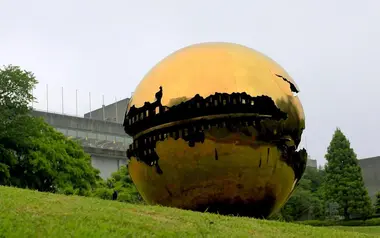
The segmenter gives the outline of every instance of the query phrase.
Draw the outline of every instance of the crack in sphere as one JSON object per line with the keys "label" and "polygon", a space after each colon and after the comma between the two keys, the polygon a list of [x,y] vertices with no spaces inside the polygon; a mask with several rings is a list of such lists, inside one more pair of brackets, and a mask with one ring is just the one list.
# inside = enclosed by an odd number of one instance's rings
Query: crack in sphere
{"label": "crack in sphere", "polygon": [[305,118],[302,106],[296,94],[300,92],[292,78],[282,67],[266,56],[245,46],[229,43],[203,43],[186,47],[168,56],[151,69],[137,87],[128,105],[123,126],[126,133],[134,138],[127,152],[129,173],[140,194],[148,204],[157,204],[185,209],[264,218],[269,216],[282,207],[297,185],[306,167],[307,154],[304,149],[297,150],[305,127]]}

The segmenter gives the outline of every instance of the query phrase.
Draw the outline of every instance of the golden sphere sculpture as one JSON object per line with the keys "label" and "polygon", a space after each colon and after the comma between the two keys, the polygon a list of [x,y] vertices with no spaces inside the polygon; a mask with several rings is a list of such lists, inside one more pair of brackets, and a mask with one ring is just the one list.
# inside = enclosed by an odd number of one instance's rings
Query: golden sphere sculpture
{"label": "golden sphere sculpture", "polygon": [[134,138],[127,152],[129,173],[143,199],[149,204],[157,204],[185,209],[264,218],[276,211],[286,202],[305,170],[307,157],[306,150],[297,150],[305,125],[303,109],[297,94],[299,90],[290,75],[278,64],[263,54],[242,45],[230,43],[202,43],[186,47],[168,56],[151,69],[137,87],[128,105],[123,126],[126,133]]}

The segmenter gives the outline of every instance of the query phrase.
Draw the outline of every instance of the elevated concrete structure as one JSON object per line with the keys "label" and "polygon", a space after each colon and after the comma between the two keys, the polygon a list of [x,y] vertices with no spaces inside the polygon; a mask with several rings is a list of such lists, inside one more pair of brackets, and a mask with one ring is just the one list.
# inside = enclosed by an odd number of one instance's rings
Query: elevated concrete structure
{"label": "elevated concrete structure", "polygon": [[126,156],[126,152],[124,151],[110,150],[112,149],[95,148],[86,146],[84,149],[85,152],[91,155],[91,162],[93,167],[99,169],[100,171],[100,176],[104,179],[111,177],[112,173],[116,171],[120,168],[120,166],[124,165],[127,163]]}
{"label": "elevated concrete structure", "polygon": [[130,99],[126,98],[124,99],[108,105],[103,105],[102,108],[97,109],[92,111],[85,114],[84,115],[85,118],[89,118],[97,120],[110,121],[122,124],[124,120],[124,117],[126,110],[128,104]]}
{"label": "elevated concrete structure", "polygon": [[311,159],[310,156],[307,160],[307,165],[306,166],[310,167],[317,168],[317,160]]}
{"label": "elevated concrete structure", "polygon": [[375,194],[380,191],[380,156],[376,156],[378,157],[374,157],[362,159],[359,160],[359,164],[362,170],[362,173],[365,184],[368,190],[369,194],[373,199],[375,198]]}
{"label": "elevated concrete structure", "polygon": [[89,132],[98,132],[113,135],[119,135],[125,137],[126,135],[123,128],[121,124],[109,121],[105,121],[94,119],[65,115],[34,110],[32,113],[33,116],[39,117],[43,117],[47,123],[51,125],[56,128],[63,128],[77,130],[81,130]]}
{"label": "elevated concrete structure", "polygon": [[126,151],[130,143],[132,143],[132,138],[126,135],[121,124],[109,121],[104,121],[58,114],[39,111],[32,111],[32,116],[41,117],[49,124],[68,137],[79,141],[82,145],[85,152],[90,154],[92,159],[92,165],[96,168],[100,170],[100,176],[104,179],[109,178],[113,172],[117,171],[120,167],[122,165],[126,164]]}

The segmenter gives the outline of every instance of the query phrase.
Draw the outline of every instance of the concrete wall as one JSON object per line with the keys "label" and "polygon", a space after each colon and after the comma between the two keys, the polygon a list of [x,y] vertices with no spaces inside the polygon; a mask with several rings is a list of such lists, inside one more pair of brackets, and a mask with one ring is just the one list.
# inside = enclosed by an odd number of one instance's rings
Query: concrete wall
{"label": "concrete wall", "polygon": [[84,115],[85,118],[90,118],[98,120],[102,120],[115,122],[121,124],[123,123],[126,110],[129,102],[129,98],[128,98],[121,100],[112,104],[107,105],[107,106],[103,105],[103,107],[92,111],[85,114]]}
{"label": "concrete wall", "polygon": [[317,160],[312,159],[308,158],[310,159],[307,159],[307,166],[315,168],[317,168]]}
{"label": "concrete wall", "polygon": [[359,164],[362,170],[362,173],[365,184],[371,197],[374,198],[375,194],[380,191],[380,156],[376,157],[373,157],[359,160]]}
{"label": "concrete wall", "polygon": [[109,133],[107,134],[126,136],[126,134],[121,124],[113,122],[97,120],[86,118],[77,117],[52,113],[43,112],[34,110],[31,115],[38,117],[43,117],[47,123],[54,127],[59,128],[66,128],[76,130],[81,130],[94,132]]}
{"label": "concrete wall", "polygon": [[[43,117],[47,123],[60,130],[65,129],[82,132],[78,134],[81,134],[86,131],[91,133],[114,136],[125,137],[131,138],[126,135],[122,127],[122,125],[114,122],[94,120],[95,119],[84,118],[38,111],[33,111],[31,115],[38,117]],[[122,150],[99,148],[87,145],[82,143],[85,152],[91,155],[91,162],[94,167],[100,170],[100,176],[104,179],[109,178],[113,172],[117,171],[119,168],[127,162],[126,151]],[[89,135],[89,133],[84,135]]]}
{"label": "concrete wall", "polygon": [[122,151],[109,150],[105,149],[96,148],[88,147],[84,147],[85,152],[89,153],[91,156],[91,162],[93,167],[99,169],[100,171],[100,176],[104,179],[111,177],[112,173],[117,171],[120,167],[121,166],[126,164],[127,162],[126,152]]}

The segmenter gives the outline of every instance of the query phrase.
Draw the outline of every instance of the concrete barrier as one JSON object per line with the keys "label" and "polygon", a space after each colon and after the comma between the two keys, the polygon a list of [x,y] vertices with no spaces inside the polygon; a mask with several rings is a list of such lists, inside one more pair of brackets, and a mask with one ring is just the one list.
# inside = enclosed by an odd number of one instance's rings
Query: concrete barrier
{"label": "concrete barrier", "polygon": [[126,164],[127,162],[126,152],[124,151],[120,151],[105,149],[89,147],[84,147],[85,152],[90,154],[91,156],[91,163],[93,167],[99,169],[100,171],[100,176],[104,179],[111,177],[112,173],[117,171],[120,167],[121,166]]}
{"label": "concrete barrier", "polygon": [[66,128],[76,130],[82,130],[94,132],[105,133],[113,135],[126,136],[126,134],[121,124],[113,122],[107,121],[96,120],[87,118],[64,115],[59,114],[33,110],[31,115],[38,117],[43,117],[47,123],[54,127],[59,128]]}
{"label": "concrete barrier", "polygon": [[380,156],[376,157],[367,158],[359,160],[359,164],[362,170],[363,179],[366,187],[367,187],[370,196],[374,199],[376,193],[380,191]]}

